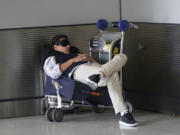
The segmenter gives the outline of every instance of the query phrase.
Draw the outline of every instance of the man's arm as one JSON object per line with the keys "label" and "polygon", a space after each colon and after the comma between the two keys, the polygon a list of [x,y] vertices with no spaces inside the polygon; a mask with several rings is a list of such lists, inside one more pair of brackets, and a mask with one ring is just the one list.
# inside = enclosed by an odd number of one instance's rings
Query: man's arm
{"label": "man's arm", "polygon": [[93,61],[93,59],[86,54],[81,54],[77,56],[77,57],[70,59],[67,61],[63,63],[56,63],[55,57],[53,56],[49,57],[45,60],[44,67],[43,67],[46,74],[52,78],[52,79],[56,79],[60,77],[65,70],[70,67],[73,63],[81,61]]}
{"label": "man's arm", "polygon": [[90,55],[84,54],[79,54],[77,57],[70,59],[67,61],[61,64],[59,64],[59,65],[61,72],[63,72],[74,63],[76,62],[83,61],[94,61],[94,59],[90,57],[88,56]]}
{"label": "man's arm", "polygon": [[74,59],[73,58],[61,64],[60,62],[59,67],[61,71],[62,72],[63,72],[74,63]]}
{"label": "man's arm", "polygon": [[54,56],[49,56],[51,57],[48,57],[45,61],[43,68],[46,74],[47,75],[53,79],[55,79],[59,78],[62,74],[62,72],[59,67],[59,64],[57,64]]}

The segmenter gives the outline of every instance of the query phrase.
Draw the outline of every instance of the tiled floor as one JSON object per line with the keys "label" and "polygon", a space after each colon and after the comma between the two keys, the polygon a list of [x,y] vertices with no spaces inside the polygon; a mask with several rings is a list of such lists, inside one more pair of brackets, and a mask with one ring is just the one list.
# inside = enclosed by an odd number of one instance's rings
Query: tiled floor
{"label": "tiled floor", "polygon": [[23,117],[19,118],[3,119],[0,120],[0,135],[180,135],[180,116],[175,116],[157,113],[141,111],[137,109],[134,114],[136,120],[140,122],[140,126],[133,128],[128,128],[119,126],[118,121],[118,116],[114,115],[113,111],[109,110],[102,114],[96,114],[92,112],[88,112],[77,114],[71,114],[65,115],[63,122],[60,123],[50,122],[43,116]]}

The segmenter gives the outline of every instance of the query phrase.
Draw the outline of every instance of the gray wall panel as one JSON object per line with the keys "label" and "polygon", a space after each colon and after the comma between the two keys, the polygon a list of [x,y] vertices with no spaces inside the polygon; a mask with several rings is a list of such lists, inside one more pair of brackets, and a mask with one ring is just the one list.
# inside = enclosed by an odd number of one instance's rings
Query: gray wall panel
{"label": "gray wall panel", "polygon": [[[147,109],[149,105],[152,106],[150,101],[154,99],[157,104],[154,110],[163,111],[157,106],[166,106],[164,110],[169,110],[169,112],[173,112],[172,108],[176,108],[175,105],[179,105],[180,90],[180,50],[180,25],[166,24],[136,23],[140,26],[138,30],[131,30],[126,34],[125,45],[125,51],[128,56],[128,60],[127,64],[124,69],[124,87],[128,93],[135,94],[134,101],[132,102],[138,102],[138,106],[142,106]],[[143,96],[147,98],[138,98],[137,94],[138,95]],[[143,45],[145,48],[140,49]],[[174,100],[176,103],[172,104]],[[166,103],[169,102],[169,104]]]}
{"label": "gray wall panel", "polygon": [[40,89],[39,85],[35,85],[40,82],[39,58],[37,58],[38,54],[38,47],[35,39],[31,42],[30,38],[25,35],[23,30],[12,30],[14,31],[8,30],[10,31],[1,31],[0,42],[0,47],[1,53],[0,51],[1,63],[0,70],[1,70],[0,74],[1,92],[0,99],[12,98],[23,97],[36,96],[40,95],[39,91]]}
{"label": "gray wall panel", "polygon": [[43,104],[42,100],[38,99],[34,100],[17,101],[1,102],[0,103],[0,118],[6,118],[27,116],[38,115],[43,114],[43,110],[42,106]]}
{"label": "gray wall panel", "polygon": [[0,0],[0,19],[1,17],[0,29],[6,28],[35,27],[42,26],[63,25],[75,24],[94,23],[99,19],[101,18],[105,18],[110,21],[119,21],[119,15],[120,17],[119,8],[119,0],[112,0],[114,1],[106,0]]}
{"label": "gray wall panel", "polygon": [[180,1],[178,0],[139,0],[121,0],[122,7],[121,12],[122,10],[122,18],[134,22],[144,22],[163,23],[180,23],[180,14],[177,13],[180,11],[179,7]]}

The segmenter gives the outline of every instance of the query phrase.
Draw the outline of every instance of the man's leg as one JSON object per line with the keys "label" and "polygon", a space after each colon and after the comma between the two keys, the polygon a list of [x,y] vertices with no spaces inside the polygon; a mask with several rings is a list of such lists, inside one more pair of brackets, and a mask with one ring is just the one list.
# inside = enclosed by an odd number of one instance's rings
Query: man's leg
{"label": "man's leg", "polygon": [[92,75],[88,77],[88,82],[91,87],[95,89],[96,89],[97,85],[99,81],[100,80],[105,77],[107,78],[114,72],[119,72],[125,64],[127,60],[127,56],[126,55],[121,53],[122,54],[117,54],[114,58],[105,64],[101,66],[101,67],[98,74],[92,74]]}
{"label": "man's leg", "polygon": [[[127,108],[124,102],[122,95],[122,91],[120,85],[119,76],[117,72],[115,72],[107,78],[107,85],[110,97],[116,114],[123,111],[127,111]],[[101,68],[99,64],[97,63],[94,63],[90,64],[85,64],[78,67],[75,71],[73,75],[74,79],[83,83],[87,84],[87,79],[90,75],[98,73]],[[100,86],[105,86],[106,84],[106,80],[99,80],[101,81],[97,84]]]}
{"label": "man's leg", "polygon": [[101,66],[101,65],[97,63],[85,64],[80,66],[75,70],[74,75],[74,79],[89,85],[92,89],[95,89],[98,88],[96,87],[101,85],[96,85],[105,77],[106,78],[110,76],[113,72],[117,72],[120,71],[125,64],[127,60],[127,56],[126,55],[121,53],[122,54],[117,54],[114,58],[105,64]]}
{"label": "man's leg", "polygon": [[110,75],[107,81],[107,85],[109,94],[113,105],[114,110],[116,114],[120,113],[121,115],[119,122],[119,124],[124,126],[128,126],[132,127],[133,126],[137,126],[138,124],[133,117],[133,115],[129,113],[127,107],[125,103],[122,95],[122,91],[120,85],[118,72],[114,72],[114,73],[111,74],[113,75]]}
{"label": "man's leg", "polygon": [[100,64],[93,62],[94,63],[85,64],[81,65],[74,71],[73,76],[74,79],[81,82],[85,84],[87,84],[87,81],[88,77],[94,74],[98,74],[101,66]]}
{"label": "man's leg", "polygon": [[117,72],[114,72],[112,75],[111,74],[107,80],[107,85],[109,94],[114,108],[116,114],[123,112],[127,112],[128,110],[125,103],[122,95],[122,91],[120,85],[119,76]]}
{"label": "man's leg", "polygon": [[[137,124],[133,117],[128,111],[123,99],[122,94],[121,88],[120,86],[119,77],[117,72],[114,72],[114,73],[105,79],[101,79],[98,84],[98,86],[105,86],[107,82],[108,91],[114,108],[116,114],[120,112],[121,113],[121,117],[119,122],[121,125],[130,126],[136,126]],[[73,77],[74,75],[74,79],[83,83],[88,84],[87,82],[87,78],[93,74],[95,74],[99,73],[100,69],[101,69],[99,64],[97,63],[94,63],[90,64],[85,64],[78,67],[75,71]],[[106,102],[105,100],[104,102]]]}
{"label": "man's leg", "polygon": [[109,76],[114,72],[119,72],[126,63],[127,59],[127,56],[126,55],[121,53],[122,54],[117,54],[114,58],[105,64],[103,65],[102,66],[100,71],[107,77]]}

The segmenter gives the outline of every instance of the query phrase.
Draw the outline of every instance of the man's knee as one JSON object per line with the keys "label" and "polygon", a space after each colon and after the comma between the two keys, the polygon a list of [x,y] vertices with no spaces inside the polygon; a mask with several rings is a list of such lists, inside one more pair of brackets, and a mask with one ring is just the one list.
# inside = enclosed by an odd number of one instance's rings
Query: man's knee
{"label": "man's knee", "polygon": [[127,56],[125,54],[121,53],[119,54],[118,54],[113,58],[116,62],[117,63],[121,65],[122,67],[126,64],[127,60]]}
{"label": "man's knee", "polygon": [[120,60],[125,62],[126,64],[127,58],[126,54],[121,53],[119,54],[118,54],[114,57],[118,57]]}

